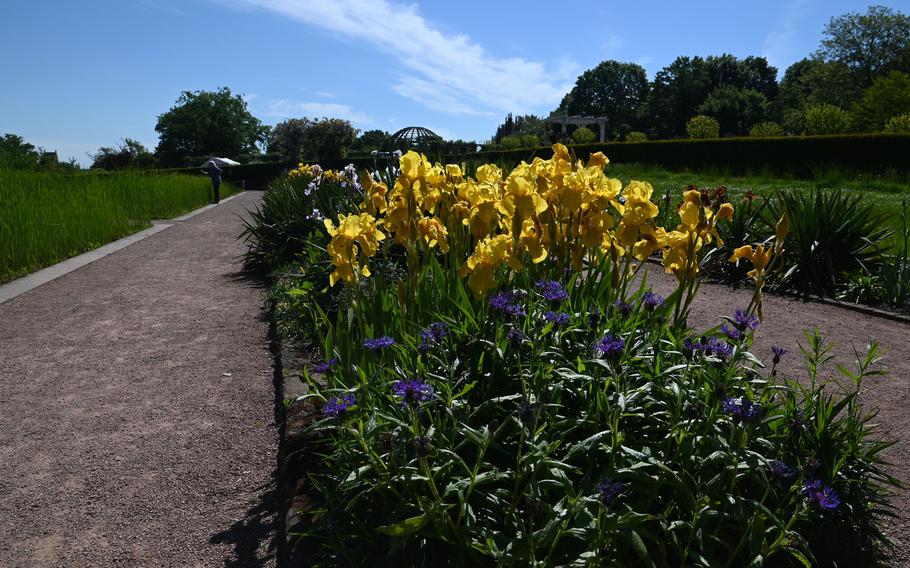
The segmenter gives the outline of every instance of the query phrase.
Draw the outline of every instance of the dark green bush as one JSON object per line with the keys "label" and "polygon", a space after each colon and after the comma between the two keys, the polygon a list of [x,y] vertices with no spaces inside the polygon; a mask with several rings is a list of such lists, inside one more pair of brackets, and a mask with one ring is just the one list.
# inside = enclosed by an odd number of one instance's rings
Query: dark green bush
{"label": "dark green bush", "polygon": [[790,232],[785,241],[785,273],[782,280],[783,286],[805,292],[831,294],[843,275],[860,270],[867,273],[885,257],[882,242],[892,234],[886,223],[887,215],[878,211],[873,204],[865,203],[862,195],[851,195],[840,190],[829,191],[814,189],[810,191],[780,191],[771,203],[769,220],[776,220],[786,213],[791,221]]}

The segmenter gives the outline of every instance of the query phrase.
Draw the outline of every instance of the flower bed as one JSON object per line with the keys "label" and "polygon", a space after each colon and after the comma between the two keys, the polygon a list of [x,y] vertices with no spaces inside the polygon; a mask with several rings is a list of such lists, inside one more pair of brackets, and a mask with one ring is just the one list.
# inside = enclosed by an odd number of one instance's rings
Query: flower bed
{"label": "flower bed", "polygon": [[[320,339],[321,363],[302,375],[319,418],[306,428],[312,445],[307,512],[299,549],[309,563],[327,565],[436,565],[443,559],[451,564],[708,566],[868,564],[878,557],[881,541],[878,525],[892,479],[882,471],[879,453],[890,444],[878,440],[856,398],[865,376],[876,373],[874,345],[849,372],[853,387],[835,396],[816,378],[830,353],[822,338],[808,333],[804,346],[812,379],[804,386],[776,376],[781,349],[767,368],[747,351],[761,318],[761,291],[767,272],[773,270],[788,228],[782,218],[773,245],[737,248],[731,260],[750,259],[757,291],[751,305],[698,334],[686,326],[687,308],[697,291],[700,260],[734,210],[721,199],[706,203],[698,190],[684,194],[675,230],[657,226],[662,216],[646,182],[622,184],[603,175],[604,157],[595,153],[584,165],[556,144],[553,158],[520,165],[508,174],[484,165],[470,178],[457,165],[437,166],[411,151],[401,158],[400,171],[358,180],[364,199],[312,234],[328,254],[331,266],[310,250],[300,288],[285,292],[296,300],[291,313]],[[654,252],[680,284],[666,299],[650,292],[637,269]],[[326,176],[302,171],[317,188]]]}

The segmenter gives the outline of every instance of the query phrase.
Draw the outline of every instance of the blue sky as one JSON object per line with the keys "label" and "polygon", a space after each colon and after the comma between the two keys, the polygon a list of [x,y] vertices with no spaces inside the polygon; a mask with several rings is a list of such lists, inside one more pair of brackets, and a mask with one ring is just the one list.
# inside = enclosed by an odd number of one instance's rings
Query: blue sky
{"label": "blue sky", "polygon": [[[32,143],[87,164],[87,154],[102,145],[113,146],[126,137],[137,139],[153,150],[158,141],[154,128],[158,115],[168,110],[182,91],[228,87],[247,98],[251,112],[269,125],[296,116],[347,118],[360,130],[378,128],[392,132],[407,125],[425,126],[448,138],[487,140],[507,113],[549,114],[580,73],[605,59],[638,62],[652,75],[679,55],[763,55],[780,70],[817,49],[825,23],[833,16],[866,9],[869,3],[843,0],[688,1],[512,2],[485,0],[403,2],[385,0],[4,0],[4,16],[0,22],[1,76],[6,79],[0,93],[0,133],[17,133]],[[910,13],[910,0],[885,4]]]}

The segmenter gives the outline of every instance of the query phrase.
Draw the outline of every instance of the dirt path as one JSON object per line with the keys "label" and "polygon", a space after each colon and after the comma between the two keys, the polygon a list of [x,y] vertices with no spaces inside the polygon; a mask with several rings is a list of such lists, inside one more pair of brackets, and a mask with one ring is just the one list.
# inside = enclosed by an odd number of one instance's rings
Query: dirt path
{"label": "dirt path", "polygon": [[[897,439],[898,443],[885,453],[892,465],[890,473],[910,484],[910,353],[910,325],[870,316],[836,307],[777,296],[766,295],[763,303],[764,323],[756,333],[752,352],[766,362],[770,362],[772,345],[782,346],[789,352],[782,360],[779,371],[784,376],[799,378],[807,376],[802,366],[804,361],[797,342],[806,343],[802,330],[817,328],[835,344],[836,359],[829,365],[827,376],[837,377],[835,362],[852,368],[854,346],[861,354],[872,340],[879,341],[887,376],[868,379],[860,396],[867,409],[879,408],[878,420],[883,435]],[[731,315],[736,308],[745,309],[752,296],[752,291],[744,289],[732,291],[729,287],[715,284],[702,284],[697,298],[692,307],[689,323],[696,329],[704,329],[722,323],[721,316]],[[891,566],[910,568],[910,491],[905,489],[896,494],[894,502],[903,518],[890,521],[886,531],[897,546]],[[649,267],[648,279],[654,290],[666,294],[675,289],[675,280],[658,267]]]}
{"label": "dirt path", "polygon": [[273,566],[275,522],[273,484],[277,437],[273,424],[274,390],[259,288],[235,275],[241,213],[258,203],[259,193],[249,192],[10,301],[0,306],[0,566],[24,567],[149,566]]}

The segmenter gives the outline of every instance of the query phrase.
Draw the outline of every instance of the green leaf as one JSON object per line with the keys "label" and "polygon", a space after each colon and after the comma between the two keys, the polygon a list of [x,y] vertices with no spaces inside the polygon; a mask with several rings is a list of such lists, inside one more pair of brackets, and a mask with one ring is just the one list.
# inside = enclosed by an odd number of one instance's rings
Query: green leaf
{"label": "green leaf", "polygon": [[404,536],[412,534],[419,530],[431,520],[426,513],[418,516],[409,518],[392,525],[381,526],[376,528],[377,531],[390,536]]}

